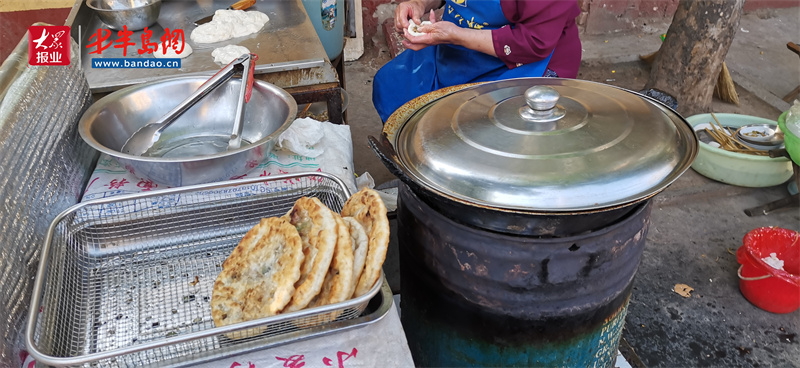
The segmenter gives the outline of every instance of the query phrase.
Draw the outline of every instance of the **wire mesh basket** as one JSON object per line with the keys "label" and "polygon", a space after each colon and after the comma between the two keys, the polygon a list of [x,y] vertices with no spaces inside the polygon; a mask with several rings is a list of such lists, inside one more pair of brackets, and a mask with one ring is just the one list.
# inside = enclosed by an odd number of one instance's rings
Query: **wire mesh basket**
{"label": "wire mesh basket", "polygon": [[26,343],[31,354],[41,363],[59,366],[161,366],[201,356],[226,355],[277,345],[287,336],[295,338],[304,331],[328,323],[356,318],[380,289],[383,278],[365,295],[344,302],[217,328],[211,318],[210,301],[213,285],[224,261],[245,233],[263,218],[284,215],[301,196],[316,197],[332,210],[339,213],[350,194],[343,182],[334,176],[322,173],[308,173],[199,185],[85,202],[72,207],[55,218],[49,228],[35,284],[27,328]]}

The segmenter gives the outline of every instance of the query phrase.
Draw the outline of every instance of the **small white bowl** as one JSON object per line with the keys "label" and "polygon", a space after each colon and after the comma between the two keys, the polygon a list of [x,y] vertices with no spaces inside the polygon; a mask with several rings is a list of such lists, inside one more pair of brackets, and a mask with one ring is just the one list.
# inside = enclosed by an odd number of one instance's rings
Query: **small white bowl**
{"label": "small white bowl", "polygon": [[737,133],[737,138],[743,143],[751,147],[764,150],[768,150],[778,148],[783,144],[783,135],[780,131],[777,125],[771,124],[749,124],[741,127]]}

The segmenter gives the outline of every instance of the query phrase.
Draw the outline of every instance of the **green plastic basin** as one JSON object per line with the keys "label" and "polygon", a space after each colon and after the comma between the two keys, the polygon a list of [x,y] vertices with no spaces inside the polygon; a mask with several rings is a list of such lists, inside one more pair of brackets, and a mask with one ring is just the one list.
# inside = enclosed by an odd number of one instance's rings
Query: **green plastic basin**
{"label": "green plastic basin", "polygon": [[[700,142],[698,154],[691,167],[700,174],[714,180],[733,185],[748,187],[765,187],[779,185],[790,179],[793,174],[790,160],[786,158],[771,158],[767,156],[761,156],[732,152]],[[738,127],[750,124],[770,124],[777,125],[776,121],[747,115],[719,113],[715,115],[723,126],[729,126]],[[709,123],[714,121],[710,114],[700,114],[685,118],[692,128],[700,124]]]}

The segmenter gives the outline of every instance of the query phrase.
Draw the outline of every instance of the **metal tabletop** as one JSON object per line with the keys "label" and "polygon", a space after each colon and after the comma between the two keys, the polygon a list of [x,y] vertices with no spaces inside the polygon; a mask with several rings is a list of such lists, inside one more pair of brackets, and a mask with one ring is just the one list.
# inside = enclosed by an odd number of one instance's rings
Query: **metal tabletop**
{"label": "metal tabletop", "polygon": [[136,45],[127,48],[127,55],[123,55],[123,48],[109,47],[97,55],[95,47],[86,47],[97,38],[89,39],[101,29],[111,30],[110,36],[103,44],[117,40],[119,36],[99,19],[92,9],[87,7],[84,0],[77,0],[65,24],[71,26],[72,37],[81,44],[81,65],[93,93],[111,92],[127,86],[176,76],[197,75],[214,75],[222,66],[214,62],[210,53],[216,48],[232,44],[244,46],[259,56],[255,69],[256,77],[285,89],[294,96],[299,104],[327,100],[331,122],[342,123],[341,98],[338,88],[340,80],[300,0],[258,0],[248,11],[259,11],[268,15],[270,19],[258,33],[217,43],[197,44],[190,39],[190,34],[195,27],[194,20],[213,14],[215,10],[228,8],[235,0],[164,0],[157,23],[147,28],[153,31],[150,42],[158,42],[167,28],[173,31],[177,29],[183,30],[185,42],[193,48],[193,54],[181,60],[181,69],[92,68],[91,58],[130,58],[155,59],[151,54],[139,55],[137,51],[142,47],[142,31],[133,32],[129,39]]}

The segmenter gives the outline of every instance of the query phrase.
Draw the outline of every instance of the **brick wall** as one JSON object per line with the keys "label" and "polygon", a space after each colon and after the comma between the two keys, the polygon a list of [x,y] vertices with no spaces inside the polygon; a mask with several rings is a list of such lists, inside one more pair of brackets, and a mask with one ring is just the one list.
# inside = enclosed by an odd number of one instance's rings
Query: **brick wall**
{"label": "brick wall", "polygon": [[63,25],[75,1],[73,0],[39,0],[35,1],[25,0],[0,0],[0,63],[2,63],[13,50],[27,31],[28,27],[37,22],[42,22],[57,25]]}
{"label": "brick wall", "polygon": [[363,21],[363,25],[365,37],[368,40],[377,33],[379,26],[378,6],[385,4],[396,4],[396,1],[388,0],[362,0]]}

